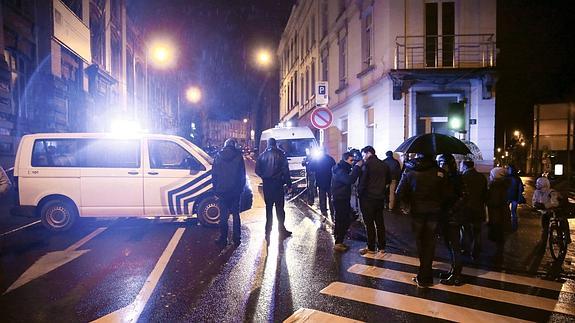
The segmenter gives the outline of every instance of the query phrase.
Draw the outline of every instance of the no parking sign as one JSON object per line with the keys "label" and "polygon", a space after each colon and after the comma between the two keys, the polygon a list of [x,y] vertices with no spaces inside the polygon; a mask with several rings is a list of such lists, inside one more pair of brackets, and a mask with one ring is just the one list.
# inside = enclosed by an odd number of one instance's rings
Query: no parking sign
{"label": "no parking sign", "polygon": [[317,107],[311,114],[311,122],[314,127],[321,130],[329,128],[331,126],[333,119],[333,115],[331,111],[327,108],[323,107]]}

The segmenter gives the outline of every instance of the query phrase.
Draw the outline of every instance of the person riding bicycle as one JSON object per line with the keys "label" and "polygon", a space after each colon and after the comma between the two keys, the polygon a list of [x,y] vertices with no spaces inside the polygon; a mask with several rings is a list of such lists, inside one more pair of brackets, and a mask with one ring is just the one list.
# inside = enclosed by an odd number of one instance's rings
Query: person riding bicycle
{"label": "person riding bicycle", "polygon": [[567,234],[567,244],[571,243],[569,224],[567,220],[563,214],[565,210],[560,209],[562,196],[557,190],[551,188],[549,179],[545,177],[541,177],[536,180],[536,189],[533,194],[532,203],[533,207],[541,211],[541,223],[542,229],[540,242],[543,247],[546,245],[549,232],[549,226],[551,214],[549,210],[554,209],[556,210],[556,214],[560,219],[559,223],[562,230],[566,230]]}

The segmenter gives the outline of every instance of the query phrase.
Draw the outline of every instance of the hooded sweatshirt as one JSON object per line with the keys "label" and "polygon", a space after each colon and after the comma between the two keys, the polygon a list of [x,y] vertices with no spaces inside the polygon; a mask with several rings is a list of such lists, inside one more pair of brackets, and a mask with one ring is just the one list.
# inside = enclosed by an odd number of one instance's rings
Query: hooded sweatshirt
{"label": "hooded sweatshirt", "polygon": [[541,177],[536,180],[536,189],[533,194],[532,201],[533,206],[543,206],[547,209],[559,206],[559,199],[560,197],[558,192],[551,188],[549,180],[545,177]]}

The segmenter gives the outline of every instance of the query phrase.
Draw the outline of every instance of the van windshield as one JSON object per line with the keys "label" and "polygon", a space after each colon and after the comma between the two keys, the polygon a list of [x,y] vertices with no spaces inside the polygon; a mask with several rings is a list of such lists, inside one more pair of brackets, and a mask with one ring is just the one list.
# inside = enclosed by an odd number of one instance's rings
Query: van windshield
{"label": "van windshield", "polygon": [[300,139],[293,139],[277,140],[277,146],[281,149],[286,153],[286,157],[306,157],[306,149],[309,149],[315,146],[315,140],[311,138],[302,138]]}

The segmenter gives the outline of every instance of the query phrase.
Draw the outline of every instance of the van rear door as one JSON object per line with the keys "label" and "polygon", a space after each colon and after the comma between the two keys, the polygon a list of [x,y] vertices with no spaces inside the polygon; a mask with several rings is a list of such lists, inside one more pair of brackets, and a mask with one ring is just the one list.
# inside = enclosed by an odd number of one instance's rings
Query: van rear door
{"label": "van rear door", "polygon": [[84,145],[83,154],[84,162],[81,175],[81,190],[82,196],[81,211],[83,216],[142,216],[144,212],[143,188],[142,153],[142,139],[105,139],[84,139]]}

